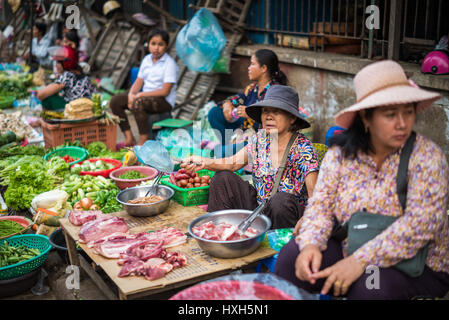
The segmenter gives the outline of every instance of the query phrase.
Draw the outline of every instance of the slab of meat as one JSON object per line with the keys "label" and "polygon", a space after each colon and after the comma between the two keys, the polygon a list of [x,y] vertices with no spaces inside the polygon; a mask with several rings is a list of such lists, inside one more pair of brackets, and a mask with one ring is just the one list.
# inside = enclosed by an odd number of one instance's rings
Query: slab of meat
{"label": "slab of meat", "polygon": [[126,252],[127,249],[137,244],[143,243],[148,240],[145,238],[143,233],[136,234],[120,233],[115,233],[105,237],[88,243],[88,247],[93,249],[94,253],[99,254],[107,258],[114,259],[118,259],[122,253]]}
{"label": "slab of meat", "polygon": [[119,232],[126,233],[129,229],[125,222],[125,221],[122,217],[108,216],[104,217],[98,218],[97,219],[86,223],[82,225],[79,235],[79,241],[82,243],[86,243],[100,239],[112,234]]}
{"label": "slab of meat", "polygon": [[193,227],[192,230],[195,235],[201,238],[209,240],[224,241],[228,241],[244,239],[256,236],[259,232],[253,228],[248,228],[244,234],[240,233],[235,225],[223,222],[216,225],[211,221],[209,221],[197,227]]}
{"label": "slab of meat", "polygon": [[185,243],[187,239],[187,236],[180,230],[176,228],[172,227],[168,227],[154,232],[148,233],[148,239],[155,240],[162,240],[164,241],[163,248],[167,248],[179,245]]}
{"label": "slab of meat", "polygon": [[119,277],[123,277],[131,275],[143,276],[148,280],[154,280],[163,277],[167,273],[174,269],[187,265],[187,257],[183,254],[179,252],[167,252],[164,247],[164,240],[148,239],[146,241],[129,247],[126,252],[121,254],[118,263],[122,268],[118,275]]}
{"label": "slab of meat", "polygon": [[92,242],[89,242],[88,247],[93,248],[94,252],[108,258],[116,259],[119,258],[121,253],[125,253],[130,247],[141,246],[144,244],[153,243],[161,243],[163,248],[172,247],[186,242],[187,236],[178,229],[170,227],[172,228],[165,228],[151,233],[143,232],[136,234],[115,234],[104,237]]}
{"label": "slab of meat", "polygon": [[68,219],[73,225],[80,226],[90,221],[95,220],[99,217],[103,216],[104,214],[99,210],[89,211],[75,210],[71,212],[70,213]]}

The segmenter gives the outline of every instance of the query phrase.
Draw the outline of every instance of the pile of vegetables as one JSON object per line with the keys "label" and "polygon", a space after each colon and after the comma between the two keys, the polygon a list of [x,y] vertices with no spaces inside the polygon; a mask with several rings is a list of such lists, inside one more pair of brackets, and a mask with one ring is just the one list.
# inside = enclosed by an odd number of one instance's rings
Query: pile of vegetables
{"label": "pile of vegetables", "polygon": [[79,159],[80,158],[75,158],[75,159],[68,155],[64,155],[66,156],[61,157],[66,163],[70,163],[75,161]]}
{"label": "pile of vegetables", "polygon": [[86,148],[88,151],[91,158],[109,158],[118,160],[122,160],[124,156],[128,151],[125,147],[119,151],[115,152],[113,152],[107,148],[107,147],[103,142],[97,141],[98,142],[93,142],[86,146]]}
{"label": "pile of vegetables", "polygon": [[74,164],[71,169],[71,172],[76,174],[80,174],[80,172],[93,172],[109,170],[114,168],[115,167],[113,164],[105,162],[101,160],[98,160],[94,162],[86,161],[84,161],[80,164]]}
{"label": "pile of vegetables", "polygon": [[147,176],[138,171],[132,170],[131,170],[117,177],[120,179],[125,179],[130,180],[141,179],[147,177]]}
{"label": "pile of vegetables", "polygon": [[205,175],[200,177],[197,172],[191,172],[185,169],[181,169],[176,173],[170,174],[169,182],[181,188],[194,188],[198,187],[209,186],[210,180],[210,176]]}
{"label": "pile of vegetables", "polygon": [[89,175],[81,176],[74,174],[67,177],[65,181],[59,188],[65,191],[69,194],[68,202],[73,206],[82,199],[87,198],[91,199],[96,206],[104,213],[108,213],[120,211],[123,209],[122,205],[116,201],[116,197],[120,190],[111,179],[107,179],[101,176],[94,177]]}
{"label": "pile of vegetables", "polygon": [[28,156],[32,155],[39,156],[43,157],[46,153],[44,147],[31,145],[28,145],[24,147],[18,146],[11,147],[1,150],[0,155],[0,160],[3,159],[10,157],[17,156]]}
{"label": "pile of vegetables", "polygon": [[0,237],[5,237],[22,231],[24,228],[23,226],[16,222],[11,220],[0,220]]}
{"label": "pile of vegetables", "polygon": [[15,74],[11,75],[5,72],[0,72],[0,96],[14,96],[18,99],[22,99],[29,96],[28,89],[32,83],[33,75],[26,73]]}
{"label": "pile of vegetables", "polygon": [[68,173],[69,166],[65,161],[60,158],[53,158],[48,162],[44,161],[42,157],[38,156],[13,156],[0,161],[0,185],[8,187],[4,195],[7,206],[15,210],[21,210],[29,208],[34,197],[44,192],[54,189],[56,185],[62,183],[64,175]]}
{"label": "pile of vegetables", "polygon": [[1,246],[0,244],[0,267],[4,267],[10,265],[22,262],[30,259],[36,256],[41,255],[39,249],[29,248],[23,245],[18,247],[10,246],[5,240]]}

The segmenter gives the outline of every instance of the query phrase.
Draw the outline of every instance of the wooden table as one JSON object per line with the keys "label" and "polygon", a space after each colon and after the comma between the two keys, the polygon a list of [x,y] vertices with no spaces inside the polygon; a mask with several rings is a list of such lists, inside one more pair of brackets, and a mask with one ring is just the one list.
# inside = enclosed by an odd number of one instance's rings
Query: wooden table
{"label": "wooden table", "polygon": [[[108,259],[94,253],[84,244],[79,245],[93,261],[93,266],[89,264],[83,256],[78,254],[76,247],[80,227],[74,226],[66,219],[61,219],[61,223],[65,236],[69,257],[71,264],[81,267],[92,279],[108,299],[133,299],[158,293],[186,286],[227,274],[235,270],[254,264],[263,259],[274,255],[278,252],[263,244],[258,250],[247,256],[234,259],[222,259],[211,257],[200,248],[195,239],[189,237],[185,244],[175,247],[169,248],[168,251],[178,251],[184,253],[189,261],[187,266],[169,272],[165,277],[151,281],[147,280],[143,277],[132,276],[121,278],[117,276],[121,268],[117,263],[118,259]],[[160,215],[144,218],[130,216],[124,211],[110,214],[124,218],[131,233],[153,230],[158,230],[164,227],[173,226],[187,233],[189,223],[197,217],[206,213],[198,207],[183,207],[172,200],[167,211]],[[97,272],[98,267],[102,269],[113,282],[117,288],[118,294],[114,293]]]}

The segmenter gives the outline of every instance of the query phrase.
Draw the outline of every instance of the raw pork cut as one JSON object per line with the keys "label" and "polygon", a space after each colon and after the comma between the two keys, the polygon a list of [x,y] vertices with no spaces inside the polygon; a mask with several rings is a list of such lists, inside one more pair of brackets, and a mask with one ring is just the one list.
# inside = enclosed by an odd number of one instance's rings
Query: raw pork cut
{"label": "raw pork cut", "polygon": [[104,217],[98,218],[97,219],[86,223],[82,225],[79,235],[79,241],[82,243],[86,243],[100,239],[117,232],[127,233],[129,229],[125,222],[125,221],[122,217],[108,216]]}
{"label": "raw pork cut", "polygon": [[161,242],[163,248],[171,247],[182,244],[186,242],[187,236],[178,229],[172,227],[166,228],[151,233],[143,232],[135,234],[124,233],[111,235],[89,242],[88,246],[93,249],[95,253],[99,254],[107,258],[111,258],[116,259],[120,257],[120,254],[126,252],[128,248],[135,246],[140,246],[144,244],[153,242],[157,243]]}
{"label": "raw pork cut", "polygon": [[209,221],[197,227],[193,227],[192,230],[195,235],[201,238],[209,240],[224,241],[228,241],[244,239],[256,236],[259,232],[253,228],[248,228],[244,234],[241,234],[235,225],[223,222],[216,225],[211,221]]}
{"label": "raw pork cut", "polygon": [[71,212],[70,213],[68,218],[71,223],[76,226],[80,226],[87,222],[95,220],[99,217],[103,216],[104,214],[99,210],[89,211],[75,210]]}

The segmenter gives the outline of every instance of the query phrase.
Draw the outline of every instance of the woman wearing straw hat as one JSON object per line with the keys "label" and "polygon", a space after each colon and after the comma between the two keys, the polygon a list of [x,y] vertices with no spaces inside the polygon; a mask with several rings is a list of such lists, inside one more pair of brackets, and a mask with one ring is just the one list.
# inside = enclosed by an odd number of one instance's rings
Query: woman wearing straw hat
{"label": "woman wearing straw hat", "polygon": [[[247,115],[263,126],[249,141],[247,146],[231,157],[220,159],[211,159],[194,156],[184,160],[182,165],[189,170],[198,170],[205,169],[217,171],[210,183],[208,212],[227,209],[239,209],[254,210],[261,202],[269,201],[264,212],[271,220],[273,229],[280,228],[293,228],[302,215],[307,199],[312,194],[318,174],[318,157],[312,143],[302,134],[297,130],[311,126],[308,122],[301,118],[298,108],[299,98],[295,90],[287,86],[279,85],[273,85],[267,90],[264,100],[251,105],[246,108]],[[253,163],[252,174],[254,187],[233,173],[249,163]],[[280,178],[275,179],[281,171]]]}
{"label": "woman wearing straw hat", "polygon": [[[331,139],[331,147],[324,158],[313,196],[308,203],[298,235],[281,250],[276,266],[275,273],[308,291],[320,291],[324,294],[345,295],[350,299],[410,299],[418,296],[443,297],[449,289],[449,227],[446,209],[448,194],[448,166],[446,158],[440,148],[428,138],[412,132],[416,113],[422,111],[440,98],[439,94],[422,90],[408,80],[400,65],[392,61],[380,61],[367,66],[355,76],[353,81],[358,103],[338,113],[335,124],[348,129]],[[386,216],[392,221],[350,253],[351,244],[372,227],[372,223],[352,224],[356,212],[360,218],[360,211],[365,216],[376,217],[376,221],[384,221]],[[345,235],[339,238],[334,225],[350,225]],[[403,267],[409,261],[418,261],[422,258],[412,269]],[[408,168],[402,165],[408,161]],[[357,234],[357,228],[363,232]]]}

